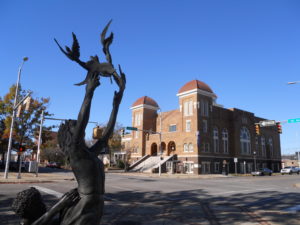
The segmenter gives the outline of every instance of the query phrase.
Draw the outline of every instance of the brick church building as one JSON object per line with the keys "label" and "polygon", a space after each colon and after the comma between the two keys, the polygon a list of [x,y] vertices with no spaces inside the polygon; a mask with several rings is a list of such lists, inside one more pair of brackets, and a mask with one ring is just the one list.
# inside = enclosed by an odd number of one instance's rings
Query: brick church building
{"label": "brick church building", "polygon": [[[130,109],[132,110],[132,126],[138,128],[138,131],[133,131],[122,138],[123,151],[131,151],[130,159],[132,163],[137,162],[147,156],[149,157],[158,155],[173,162],[172,171],[179,172],[199,174],[220,173],[224,170],[231,173],[248,173],[252,171],[256,168],[267,168],[271,169],[275,172],[280,170],[281,164],[281,159],[280,138],[276,126],[261,128],[260,135],[256,135],[255,128],[255,123],[266,119],[256,117],[253,113],[234,108],[227,109],[216,103],[217,96],[207,84],[198,80],[192,80],[181,87],[177,94],[179,102],[178,109],[165,112],[161,112],[159,106],[156,101],[147,96],[142,97],[136,100]],[[171,169],[165,167],[166,170]]]}

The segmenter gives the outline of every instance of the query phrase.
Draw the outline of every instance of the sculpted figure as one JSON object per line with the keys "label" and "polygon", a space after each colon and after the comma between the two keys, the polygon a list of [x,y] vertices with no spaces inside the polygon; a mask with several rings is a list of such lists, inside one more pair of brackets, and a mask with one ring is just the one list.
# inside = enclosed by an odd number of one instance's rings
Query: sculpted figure
{"label": "sculpted figure", "polygon": [[[102,38],[103,50],[108,60],[108,63],[100,63],[94,56],[91,61],[85,63],[79,60],[79,45],[75,34],[73,34],[73,43],[72,50],[66,46],[66,52],[59,46],[63,53],[67,55],[70,59],[75,61],[88,70],[85,80],[77,85],[86,84],[84,99],[79,112],[77,120],[68,120],[61,124],[58,133],[58,141],[61,149],[63,150],[69,161],[78,184],[78,188],[66,193],[59,201],[59,202],[32,224],[36,225],[53,224],[55,216],[60,213],[58,224],[65,225],[99,225],[103,214],[104,201],[103,196],[105,191],[104,188],[105,176],[103,163],[98,157],[99,154],[108,153],[108,141],[113,132],[120,103],[122,99],[126,81],[125,75],[119,66],[119,75],[113,67],[109,50],[109,46],[112,41],[113,33],[105,40],[106,32],[110,23],[110,21],[103,31],[101,36]],[[112,111],[107,125],[100,139],[91,147],[87,147],[84,140],[85,130],[89,120],[91,106],[93,95],[95,90],[100,84],[99,80],[101,76],[107,76],[112,77],[118,86],[118,91],[114,92]]]}

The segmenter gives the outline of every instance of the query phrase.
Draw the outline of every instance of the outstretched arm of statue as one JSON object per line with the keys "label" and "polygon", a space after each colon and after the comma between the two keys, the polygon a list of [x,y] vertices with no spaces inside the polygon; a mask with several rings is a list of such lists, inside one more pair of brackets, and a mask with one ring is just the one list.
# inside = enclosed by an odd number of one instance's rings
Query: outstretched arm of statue
{"label": "outstretched arm of statue", "polygon": [[120,74],[119,76],[116,72],[112,75],[119,88],[119,92],[115,91],[114,96],[113,102],[113,106],[109,121],[104,131],[103,132],[102,138],[97,141],[91,148],[91,150],[97,154],[100,154],[101,151],[103,146],[107,145],[108,140],[112,134],[114,129],[119,108],[119,106],[121,102],[125,88],[126,84],[126,79],[125,75],[122,71],[120,65],[119,68]]}
{"label": "outstretched arm of statue", "polygon": [[66,207],[68,207],[72,205],[72,204],[76,204],[80,197],[79,196],[77,189],[72,189],[72,190],[68,192],[62,196],[58,203],[57,203],[47,212],[32,224],[33,225],[47,225],[54,217],[59,212]]}
{"label": "outstretched arm of statue", "polygon": [[78,115],[75,132],[74,131],[74,136],[75,140],[79,140],[84,137],[85,129],[89,120],[91,104],[93,96],[95,90],[100,84],[99,79],[99,75],[96,73],[94,73],[89,76],[88,77],[86,87],[86,91],[85,95],[80,111]]}

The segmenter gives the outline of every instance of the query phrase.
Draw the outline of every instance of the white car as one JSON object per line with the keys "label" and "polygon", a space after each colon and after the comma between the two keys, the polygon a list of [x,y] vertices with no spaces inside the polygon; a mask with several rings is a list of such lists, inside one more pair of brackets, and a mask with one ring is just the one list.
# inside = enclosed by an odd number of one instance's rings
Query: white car
{"label": "white car", "polygon": [[295,168],[297,167],[291,166],[286,166],[288,167],[284,167],[283,170],[282,168],[280,172],[282,175],[287,174],[291,174],[295,173],[299,174],[300,173],[299,169]]}

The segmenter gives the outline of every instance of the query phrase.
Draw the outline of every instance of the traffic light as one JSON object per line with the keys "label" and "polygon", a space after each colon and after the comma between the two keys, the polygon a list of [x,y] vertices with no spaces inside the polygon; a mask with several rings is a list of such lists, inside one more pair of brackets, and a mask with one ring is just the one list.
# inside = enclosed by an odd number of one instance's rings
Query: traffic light
{"label": "traffic light", "polygon": [[94,129],[93,127],[93,139],[100,139],[102,136],[103,129],[98,126],[97,125]]}
{"label": "traffic light", "polygon": [[277,123],[276,124],[279,135],[280,134],[282,133],[282,127],[280,122],[279,122]]}
{"label": "traffic light", "polygon": [[125,135],[125,128],[123,128],[122,130],[121,128],[121,134],[123,138]]}
{"label": "traffic light", "polygon": [[24,152],[25,151],[25,147],[21,145],[19,147],[19,152]]}
{"label": "traffic light", "polygon": [[17,109],[17,112],[16,117],[19,118],[20,118],[21,113],[22,109],[22,105],[19,105]]}
{"label": "traffic light", "polygon": [[257,123],[255,126],[255,129],[256,135],[260,135],[260,127]]}
{"label": "traffic light", "polygon": [[25,109],[27,112],[30,108],[30,105],[32,100],[30,96],[28,97],[27,97],[23,104],[25,104]]}

